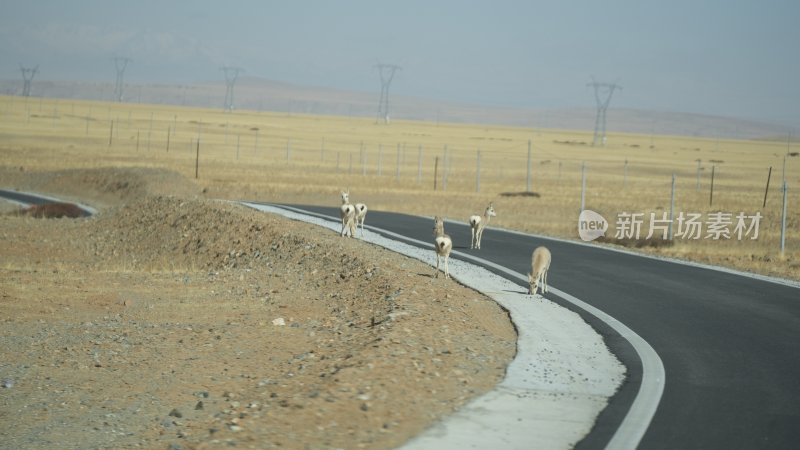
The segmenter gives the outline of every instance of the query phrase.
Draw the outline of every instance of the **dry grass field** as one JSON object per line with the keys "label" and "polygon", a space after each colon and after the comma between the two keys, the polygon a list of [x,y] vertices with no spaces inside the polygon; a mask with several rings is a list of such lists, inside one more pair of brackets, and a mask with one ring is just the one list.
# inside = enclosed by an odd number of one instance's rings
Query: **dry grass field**
{"label": "dry grass field", "polygon": [[[606,147],[591,147],[592,135],[588,132],[458,124],[395,121],[386,126],[368,118],[312,116],[184,108],[173,106],[108,103],[0,96],[0,150],[2,165],[28,171],[46,171],[69,168],[126,167],[153,167],[173,169],[197,181],[208,197],[332,205],[339,203],[339,189],[349,187],[354,201],[365,201],[371,208],[465,220],[492,201],[498,214],[492,226],[578,240],[577,220],[581,202],[582,170],[586,175],[585,207],[603,215],[610,223],[609,236],[614,237],[617,217],[622,212],[646,214],[640,241],[646,237],[650,212],[660,215],[669,211],[672,176],[676,177],[675,215],[698,213],[704,222],[714,212],[731,213],[730,238],[708,239],[705,222],[701,239],[675,239],[672,245],[646,246],[643,251],[800,280],[800,144],[783,140],[742,141],[654,135],[609,134]],[[738,213],[761,214],[758,239],[738,238],[734,229]],[[788,190],[788,212],[784,254],[779,253],[784,172]],[[773,167],[766,202],[763,206],[769,167]],[[711,194],[712,170],[714,174],[713,200]],[[529,190],[538,195],[517,195]]]}

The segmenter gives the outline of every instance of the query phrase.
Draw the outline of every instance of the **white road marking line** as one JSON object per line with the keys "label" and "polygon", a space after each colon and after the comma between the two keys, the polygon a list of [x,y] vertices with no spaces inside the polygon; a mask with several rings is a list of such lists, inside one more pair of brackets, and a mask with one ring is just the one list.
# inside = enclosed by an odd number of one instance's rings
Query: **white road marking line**
{"label": "white road marking line", "polygon": [[[612,328],[630,343],[637,353],[642,363],[642,379],[639,390],[628,412],[606,447],[608,449],[635,449],[639,444],[654,416],[663,393],[665,382],[665,373],[663,363],[657,353],[644,339],[618,320],[589,304],[557,288],[549,287],[553,293],[596,317]],[[454,250],[453,252],[461,257],[496,269],[520,281],[524,284],[528,282],[527,276],[486,260]],[[390,236],[428,248],[430,243],[403,236],[390,231],[368,226],[369,228]],[[335,220],[334,217],[287,206],[270,205],[274,208],[292,211],[297,213]],[[262,205],[243,202],[244,205],[253,207]],[[522,235],[527,234],[516,232]]]}

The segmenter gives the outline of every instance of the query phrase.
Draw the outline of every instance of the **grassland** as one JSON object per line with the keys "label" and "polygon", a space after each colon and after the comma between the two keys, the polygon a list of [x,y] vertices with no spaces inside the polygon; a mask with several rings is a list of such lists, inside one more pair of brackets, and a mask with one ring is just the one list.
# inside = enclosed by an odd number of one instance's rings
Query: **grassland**
{"label": "grassland", "polygon": [[[606,147],[591,147],[591,132],[458,124],[394,121],[387,126],[368,118],[315,116],[186,108],[174,106],[113,103],[0,96],[0,153],[3,165],[29,171],[128,166],[163,167],[194,177],[209,197],[333,205],[339,202],[338,190],[349,187],[354,200],[367,202],[372,210],[388,210],[465,220],[492,201],[498,213],[494,226],[577,240],[577,218],[581,203],[582,173],[586,179],[585,207],[603,215],[612,224],[608,234],[613,237],[619,213],[645,213],[641,239],[646,236],[649,214],[669,212],[672,177],[676,179],[675,213],[699,213],[705,221],[712,212],[732,213],[731,238],[705,239],[678,239],[643,251],[800,280],[800,157],[797,143],[774,140],[748,141],[652,135],[609,134]],[[737,238],[734,227],[738,213],[761,214],[758,239]],[[787,222],[784,253],[780,253],[780,226],[783,203],[782,181],[788,186]],[[769,190],[764,200],[769,167],[773,167]],[[711,171],[714,175],[713,200],[711,194]],[[529,191],[535,196],[512,195]]]}

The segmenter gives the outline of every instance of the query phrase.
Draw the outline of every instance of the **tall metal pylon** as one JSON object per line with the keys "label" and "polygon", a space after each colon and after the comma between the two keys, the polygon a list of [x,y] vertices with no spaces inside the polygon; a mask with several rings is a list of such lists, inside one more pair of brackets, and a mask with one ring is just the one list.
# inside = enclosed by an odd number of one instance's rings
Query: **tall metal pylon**
{"label": "tall metal pylon", "polygon": [[376,123],[382,120],[386,123],[389,123],[389,88],[396,71],[403,69],[399,66],[390,64],[378,64],[374,66],[378,68],[381,81],[381,91],[376,119]]}
{"label": "tall metal pylon", "polygon": [[594,88],[597,105],[597,110],[594,134],[592,146],[600,145],[605,146],[606,142],[606,113],[613,94],[616,89],[622,89],[622,87],[615,83],[599,83],[592,79],[592,83],[586,85]]}
{"label": "tall metal pylon", "polygon": [[239,75],[244,69],[233,67],[224,66],[220,69],[224,71],[226,82],[226,92],[224,104],[224,109],[227,111],[232,111],[234,108],[234,86]]}
{"label": "tall metal pylon", "polygon": [[114,94],[114,100],[117,102],[122,102],[124,93],[124,80],[123,82],[124,72],[128,63],[132,61],[128,58],[124,57],[113,57],[114,61],[116,70],[116,78]]}
{"label": "tall metal pylon", "polygon": [[20,65],[20,69],[22,74],[24,84],[23,85],[23,89],[22,96],[27,97],[31,96],[31,84],[34,77],[38,71],[38,65],[33,68],[27,68]]}

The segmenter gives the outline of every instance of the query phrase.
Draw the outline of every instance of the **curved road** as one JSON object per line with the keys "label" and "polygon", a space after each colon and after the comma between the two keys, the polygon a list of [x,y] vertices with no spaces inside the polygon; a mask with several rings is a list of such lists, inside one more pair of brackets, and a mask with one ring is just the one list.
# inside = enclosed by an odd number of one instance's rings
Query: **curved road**
{"label": "curved road", "polygon": [[[786,284],[739,274],[630,254],[607,249],[488,228],[483,238],[482,250],[469,250],[470,232],[467,224],[447,223],[446,228],[457,251],[474,255],[520,273],[529,272],[531,250],[539,245],[547,245],[554,254],[549,283],[587,302],[626,325],[651,345],[662,359],[666,372],[666,382],[660,404],[638,447],[644,449],[792,449],[800,447],[800,288],[795,284]],[[550,292],[546,298],[578,313],[602,335],[611,350],[628,368],[628,378],[600,416],[594,430],[575,448],[596,449],[605,447],[625,417],[637,394],[642,376],[641,362],[631,345],[603,322]],[[424,242],[431,241],[431,219],[394,213],[370,211],[367,224]],[[298,208],[338,219],[338,208],[302,206]],[[17,198],[17,202],[38,203],[32,198]],[[0,196],[14,197],[21,194],[4,191]],[[502,276],[504,272],[486,267]]]}
{"label": "curved road", "polygon": [[[0,197],[24,205],[38,205],[56,202],[65,202],[62,200],[38,194],[28,193],[10,190],[0,189]],[[89,216],[96,213],[96,210],[86,205],[78,204],[74,204],[77,206],[84,212],[85,216]]]}
{"label": "curved road", "polygon": [[[666,382],[660,404],[638,447],[642,449],[792,449],[800,447],[800,288],[794,285],[600,248],[488,228],[484,235],[481,250],[469,250],[470,232],[466,224],[446,223],[446,231],[453,238],[455,250],[475,255],[521,273],[529,272],[532,248],[546,244],[554,254],[549,283],[587,302],[625,324],[650,344],[660,356],[666,371]],[[593,431],[576,448],[597,449],[606,445],[624,417],[637,393],[642,375],[641,363],[629,343],[593,316],[551,293],[547,298],[582,315],[605,339],[611,350],[628,367],[628,378],[601,415]],[[425,242],[431,241],[432,219],[370,210],[366,224]],[[338,209],[333,207],[294,206],[301,209],[338,218]]]}

